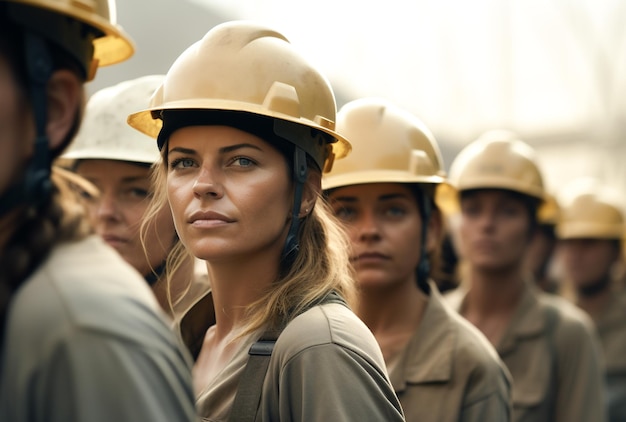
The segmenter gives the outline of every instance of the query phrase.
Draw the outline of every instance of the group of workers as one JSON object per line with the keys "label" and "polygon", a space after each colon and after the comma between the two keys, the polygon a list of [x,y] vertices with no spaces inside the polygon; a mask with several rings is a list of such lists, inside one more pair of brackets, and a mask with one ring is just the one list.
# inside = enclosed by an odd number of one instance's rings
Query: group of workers
{"label": "group of workers", "polygon": [[[115,22],[113,0],[0,0],[0,22],[0,421],[25,421],[503,421],[610,422],[626,420],[626,299],[623,282],[623,245],[626,227],[618,195],[595,180],[574,183],[562,201],[546,188],[535,150],[511,132],[492,129],[462,149],[446,172],[437,140],[418,117],[384,98],[359,98],[337,109],[330,82],[279,31],[251,21],[223,22],[179,55],[165,75],[148,75],[99,90],[84,104],[84,83],[94,78],[97,67],[123,61],[133,54],[132,40]],[[455,259],[453,284],[438,278],[447,258],[442,247],[445,238]]]}

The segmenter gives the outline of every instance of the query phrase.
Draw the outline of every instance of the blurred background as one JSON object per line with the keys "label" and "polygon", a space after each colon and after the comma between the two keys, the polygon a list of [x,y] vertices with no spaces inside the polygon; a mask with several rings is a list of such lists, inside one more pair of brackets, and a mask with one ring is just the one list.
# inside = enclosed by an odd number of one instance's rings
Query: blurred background
{"label": "blurred background", "polygon": [[461,148],[487,130],[499,128],[513,130],[538,151],[548,188],[554,192],[574,178],[585,176],[594,177],[626,193],[626,71],[626,1],[620,0],[387,0],[383,2],[342,0],[118,0],[118,21],[136,42],[137,52],[132,59],[122,64],[100,70],[95,80],[88,85],[88,93],[124,80],[148,74],[165,73],[180,53],[218,23],[236,19],[250,19],[271,25],[283,33],[328,77],[336,93],[338,107],[351,100],[365,96],[385,97],[408,109],[424,121],[439,140],[447,169]]}

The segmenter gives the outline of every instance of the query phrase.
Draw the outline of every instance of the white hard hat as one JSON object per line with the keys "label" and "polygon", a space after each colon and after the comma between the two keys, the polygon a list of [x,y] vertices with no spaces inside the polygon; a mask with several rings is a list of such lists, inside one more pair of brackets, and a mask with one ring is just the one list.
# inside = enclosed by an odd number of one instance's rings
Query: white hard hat
{"label": "white hard hat", "polygon": [[127,123],[128,115],[147,107],[154,92],[162,83],[165,75],[150,75],[122,82],[116,85],[105,88],[93,94],[87,104],[84,118],[79,132],[70,145],[66,153],[61,157],[72,160],[93,159],[104,159],[152,164],[159,160],[159,151],[153,139],[131,128]]}

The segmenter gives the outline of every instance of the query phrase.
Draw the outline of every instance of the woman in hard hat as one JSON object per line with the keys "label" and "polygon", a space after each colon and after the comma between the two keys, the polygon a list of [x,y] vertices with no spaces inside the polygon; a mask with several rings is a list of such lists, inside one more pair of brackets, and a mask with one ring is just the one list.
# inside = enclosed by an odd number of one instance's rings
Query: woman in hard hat
{"label": "woman in hard hat", "polygon": [[449,213],[455,207],[460,209],[459,238],[467,266],[467,273],[460,287],[446,296],[453,307],[483,332],[496,349],[513,377],[513,421],[553,422],[594,421],[606,420],[600,360],[597,338],[591,321],[580,311],[563,299],[543,293],[534,284],[526,267],[525,256],[537,225],[537,212],[544,205],[545,191],[534,150],[509,132],[491,131],[464,148],[452,163],[449,180],[459,193],[443,202]]}
{"label": "woman in hard hat", "polygon": [[82,183],[76,175],[51,168],[52,160],[62,152],[80,124],[84,93],[84,83],[92,78],[97,67],[125,60],[134,52],[131,41],[115,23],[114,2],[100,1],[1,0],[0,5],[0,390],[0,420],[15,422],[39,420],[54,421],[82,421],[193,420],[195,414],[190,370],[186,354],[181,350],[149,288],[139,275],[97,236],[90,236],[90,228],[79,201],[69,183]]}
{"label": "woman in hard hat", "polygon": [[370,331],[345,304],[353,297],[354,283],[348,267],[347,244],[325,203],[319,199],[322,172],[349,152],[349,143],[334,130],[336,107],[331,85],[291,45],[283,35],[270,28],[247,22],[229,22],[215,27],[174,62],[148,110],[128,116],[130,125],[156,138],[163,158],[159,172],[181,241],[193,255],[206,261],[212,290],[211,296],[189,311],[182,322],[181,333],[196,356],[194,376],[199,414],[207,420],[353,421],[403,421],[402,409],[389,383],[380,349]]}
{"label": "woman in hard hat", "polygon": [[67,151],[62,157],[72,162],[71,167],[76,173],[92,183],[99,190],[95,197],[85,193],[91,220],[97,233],[143,276],[150,285],[163,309],[170,314],[185,310],[188,301],[208,288],[208,282],[201,272],[194,271],[194,258],[188,255],[175,270],[166,273],[166,257],[178,242],[169,206],[163,206],[155,210],[151,225],[145,227],[143,243],[140,234],[140,227],[153,195],[151,167],[160,157],[158,149],[154,147],[152,139],[128,126],[126,119],[130,113],[146,107],[152,94],[163,82],[163,75],[148,75],[111,86],[94,93],[87,103],[85,115],[79,132]]}
{"label": "woman in hard hat", "polygon": [[344,105],[337,115],[337,130],[350,140],[353,150],[347,158],[336,163],[323,180],[324,190],[337,217],[344,223],[352,244],[351,259],[359,284],[359,299],[354,311],[373,332],[381,347],[394,389],[400,400],[407,421],[508,421],[510,416],[510,384],[507,371],[492,347],[483,335],[444,303],[435,283],[430,278],[430,266],[440,244],[442,219],[435,202],[436,190],[445,186],[445,174],[439,148],[433,136],[421,121],[408,112],[385,100],[377,98],[363,98]]}
{"label": "woman in hard hat", "polygon": [[590,315],[596,325],[603,350],[609,408],[609,421],[626,421],[626,295],[615,276],[616,269],[623,264],[621,257],[623,240],[626,227],[619,194],[608,187],[596,181],[588,179],[579,179],[566,188],[566,196],[561,218],[557,226],[557,235],[559,239],[559,256],[565,282],[571,287],[575,295],[576,304]]}

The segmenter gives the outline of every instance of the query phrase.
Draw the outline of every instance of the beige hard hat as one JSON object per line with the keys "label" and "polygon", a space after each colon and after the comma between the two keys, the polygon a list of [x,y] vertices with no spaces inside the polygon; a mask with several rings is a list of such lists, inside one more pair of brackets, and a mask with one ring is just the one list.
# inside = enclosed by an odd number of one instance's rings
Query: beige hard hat
{"label": "beige hard hat", "polygon": [[363,98],[348,103],[341,108],[337,116],[336,130],[349,139],[353,148],[349,156],[335,164],[332,171],[324,176],[322,183],[324,190],[350,185],[370,183],[407,183],[439,185],[445,182],[446,174],[443,168],[443,162],[438,144],[430,131],[422,121],[412,114],[387,100],[379,98]]}
{"label": "beige hard hat", "polygon": [[[330,84],[290,43],[286,37],[271,28],[245,21],[235,21],[221,24],[210,30],[205,36],[182,53],[170,68],[162,85],[153,97],[148,109],[128,116],[128,122],[131,126],[153,138],[158,138],[163,124],[162,119],[163,113],[170,110],[190,110],[239,112],[294,123],[299,127],[315,129],[328,135],[329,142],[318,145],[298,144],[298,138],[287,139],[297,144],[314,158],[320,167],[329,171],[334,159],[343,158],[350,150],[350,143],[335,131],[336,103]],[[159,148],[165,141],[159,138]]]}
{"label": "beige hard hat", "polygon": [[105,88],[93,94],[87,104],[82,124],[79,132],[62,158],[75,160],[90,159],[105,159],[152,164],[159,160],[160,156],[158,149],[151,138],[129,127],[126,121],[128,115],[147,106],[153,93],[162,83],[165,75],[148,75],[136,79],[125,81],[110,87]]}
{"label": "beige hard hat", "polygon": [[[542,175],[537,164],[538,160],[534,149],[518,138],[513,132],[502,130],[493,130],[485,133],[467,146],[458,154],[451,166],[449,174],[449,183],[459,192],[476,189],[501,189],[513,191],[538,199],[542,205],[538,211],[540,215],[546,198]],[[458,194],[453,194],[441,199],[441,205],[447,213],[456,213],[459,208],[459,199]]]}
{"label": "beige hard hat", "polygon": [[550,226],[555,226],[557,223],[561,212],[559,204],[557,198],[552,194],[546,193],[544,205],[540,209],[538,215],[538,222],[543,225]]}
{"label": "beige hard hat", "polygon": [[562,211],[556,230],[557,236],[561,239],[585,238],[608,239],[623,239],[626,228],[619,192],[597,181],[586,178],[582,178],[574,181],[564,189],[568,195],[564,195]]}
{"label": "beige hard hat", "polygon": [[[58,44],[75,57],[85,68],[86,76],[90,79],[95,75],[95,68],[121,62],[132,56],[134,52],[134,46],[132,40],[117,23],[115,0],[1,0],[9,5],[9,14],[14,20]],[[92,29],[93,35],[86,35],[87,31],[78,27],[73,27],[66,21],[61,23],[45,18],[56,14],[71,18],[86,25]],[[75,39],[79,37],[83,37],[87,41],[93,44],[93,56],[85,57],[85,52],[79,51],[83,48]],[[44,11],[52,12],[52,15],[37,16],[37,9]]]}

